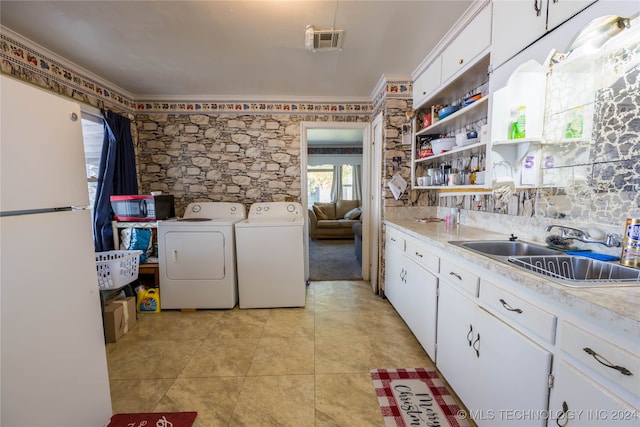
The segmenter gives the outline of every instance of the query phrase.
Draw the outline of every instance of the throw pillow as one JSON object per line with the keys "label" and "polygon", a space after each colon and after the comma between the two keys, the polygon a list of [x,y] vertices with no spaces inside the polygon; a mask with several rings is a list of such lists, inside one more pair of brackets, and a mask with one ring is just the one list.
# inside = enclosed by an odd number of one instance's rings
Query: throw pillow
{"label": "throw pillow", "polygon": [[325,220],[329,219],[329,218],[326,211],[324,207],[313,205],[313,210],[318,220]]}
{"label": "throw pillow", "polygon": [[360,208],[354,208],[346,213],[344,217],[345,219],[350,220],[355,220],[359,218],[362,212]]}

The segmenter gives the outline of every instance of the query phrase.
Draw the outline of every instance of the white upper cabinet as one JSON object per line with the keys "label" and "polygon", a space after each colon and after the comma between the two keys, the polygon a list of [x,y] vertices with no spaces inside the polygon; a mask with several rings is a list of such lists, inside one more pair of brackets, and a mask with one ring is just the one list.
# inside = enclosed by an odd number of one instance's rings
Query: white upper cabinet
{"label": "white upper cabinet", "polygon": [[493,0],[493,18],[491,62],[494,69],[501,65],[520,51],[582,10],[595,1],[589,0]]}
{"label": "white upper cabinet", "polygon": [[546,0],[548,12],[547,15],[547,23],[546,30],[550,31],[557,27],[570,18],[581,11],[588,6],[597,0]]}
{"label": "white upper cabinet", "polygon": [[470,22],[442,53],[442,82],[445,83],[462,69],[466,69],[469,64],[491,45],[491,7],[486,7]]}
{"label": "white upper cabinet", "polygon": [[441,56],[438,56],[435,61],[428,66],[425,70],[415,81],[413,87],[413,103],[415,109],[422,104],[441,84],[442,60]]}

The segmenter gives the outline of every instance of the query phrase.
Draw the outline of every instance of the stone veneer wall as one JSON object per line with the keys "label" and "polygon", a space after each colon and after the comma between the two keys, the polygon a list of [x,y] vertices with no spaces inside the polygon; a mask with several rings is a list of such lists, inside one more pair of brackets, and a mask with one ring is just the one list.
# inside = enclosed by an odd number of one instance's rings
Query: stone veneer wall
{"label": "stone veneer wall", "polygon": [[248,206],[255,202],[268,201],[301,200],[301,171],[303,166],[300,161],[300,122],[306,121],[369,122],[369,116],[345,115],[336,116],[326,115],[266,114],[262,115],[204,114],[136,114],[141,188],[142,193],[159,190],[174,195],[176,199],[176,214],[181,215],[188,203],[195,201],[217,201],[240,202]]}

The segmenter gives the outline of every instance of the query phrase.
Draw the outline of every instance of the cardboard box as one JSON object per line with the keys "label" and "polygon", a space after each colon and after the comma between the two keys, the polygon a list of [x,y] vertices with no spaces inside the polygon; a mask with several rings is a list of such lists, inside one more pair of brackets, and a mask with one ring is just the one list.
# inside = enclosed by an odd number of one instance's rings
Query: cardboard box
{"label": "cardboard box", "polygon": [[114,343],[135,326],[136,322],[136,297],[125,297],[113,300],[106,305],[104,309],[104,325],[106,342]]}

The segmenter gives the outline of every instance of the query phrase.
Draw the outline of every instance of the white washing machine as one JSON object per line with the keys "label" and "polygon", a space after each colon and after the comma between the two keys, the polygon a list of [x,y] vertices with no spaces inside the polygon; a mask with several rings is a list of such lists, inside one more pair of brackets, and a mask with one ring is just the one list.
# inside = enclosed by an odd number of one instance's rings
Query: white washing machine
{"label": "white washing machine", "polygon": [[162,309],[214,309],[235,307],[238,300],[234,224],[246,218],[245,206],[239,203],[215,202],[202,202],[188,204],[183,218],[158,222],[158,245],[160,284],[160,300]]}
{"label": "white washing machine", "polygon": [[304,275],[304,259],[303,236],[304,217],[301,204],[292,202],[264,202],[251,205],[247,219],[237,223],[235,228],[238,272],[239,308],[248,308],[301,307],[305,305],[306,287]]}

